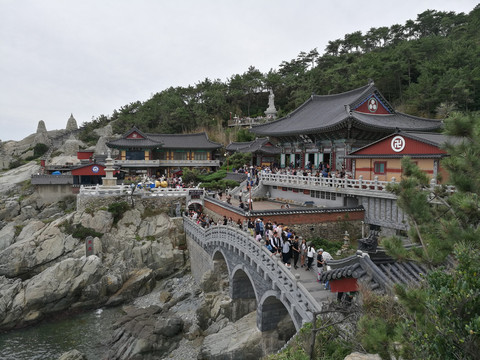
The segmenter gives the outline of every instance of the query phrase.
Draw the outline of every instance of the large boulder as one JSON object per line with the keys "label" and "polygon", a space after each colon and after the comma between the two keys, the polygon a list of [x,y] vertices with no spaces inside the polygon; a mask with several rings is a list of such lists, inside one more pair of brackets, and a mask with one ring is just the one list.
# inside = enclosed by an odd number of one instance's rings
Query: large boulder
{"label": "large boulder", "polygon": [[254,360],[262,358],[265,355],[262,349],[262,333],[256,328],[256,312],[253,312],[235,323],[231,323],[217,333],[207,336],[204,340],[202,347],[198,356],[198,360],[232,360],[237,359]]}
{"label": "large boulder", "polygon": [[130,275],[128,279],[118,291],[108,300],[107,305],[111,306],[120,304],[135,297],[144,295],[150,292],[154,288],[155,284],[154,274],[152,270],[148,268],[143,268],[135,271]]}
{"label": "large boulder", "polygon": [[154,359],[162,357],[177,347],[179,342],[182,337],[183,321],[180,317],[163,312],[161,307],[155,306],[151,306],[147,308],[139,309],[131,307],[125,308],[126,315],[122,318],[114,325],[115,333],[106,358],[119,360],[128,359],[134,360],[139,359]]}
{"label": "large boulder", "polygon": [[104,275],[106,271],[98,257],[92,256],[79,259],[67,259],[49,268],[30,279],[23,282],[18,279],[9,279],[5,277],[0,277],[0,328],[7,329],[16,326],[26,325],[39,321],[49,314],[67,310],[72,308],[90,306],[104,302],[107,296],[105,289]]}
{"label": "large boulder", "polygon": [[0,251],[4,250],[5,249],[11,245],[14,241],[15,237],[16,226],[17,226],[14,222],[10,222],[5,225],[0,231]]}
{"label": "large boulder", "polygon": [[104,234],[110,231],[113,224],[113,214],[105,210],[98,210],[94,214],[85,212],[76,214],[73,223],[80,223],[82,226],[93,229],[98,232]]}
{"label": "large boulder", "polygon": [[22,183],[27,180],[30,180],[32,175],[40,173],[40,166],[34,161],[33,161],[26,164],[16,168],[10,170],[5,172],[0,175],[0,194],[4,194],[18,186],[21,182]]}
{"label": "large boulder", "polygon": [[[109,304],[116,305],[150,292],[158,280],[184,268],[186,260],[184,250],[180,250],[179,246],[184,239],[181,223],[177,223],[164,214],[146,216],[143,206],[126,212],[118,223],[114,225],[112,214],[107,211],[90,209],[61,216],[51,222],[36,220],[37,214],[31,220],[20,221],[19,215],[12,222],[2,221],[0,233],[0,329],[29,324],[42,319],[48,314],[71,309]],[[72,232],[80,225],[103,234],[96,237],[87,237],[94,245],[93,255],[85,259],[85,240],[74,237]],[[33,200],[23,199],[20,204],[30,207],[39,213],[40,209]],[[53,207],[51,214],[58,214],[59,207]],[[11,200],[17,204],[19,200]]]}
{"label": "large boulder", "polygon": [[[21,240],[14,243],[0,252],[0,274],[9,277],[18,277],[27,278],[42,271],[56,260],[61,260],[65,254],[72,252],[79,243],[79,240],[74,238],[70,235],[63,233],[60,227],[65,218],[55,220],[42,228],[38,222],[30,225],[25,228],[25,237],[21,232],[19,237]],[[36,227],[40,230],[34,231]]]}
{"label": "large boulder", "polygon": [[3,209],[0,209],[0,220],[10,220],[19,215],[20,213],[20,205],[18,201],[10,199],[9,199],[4,202],[4,206]]}

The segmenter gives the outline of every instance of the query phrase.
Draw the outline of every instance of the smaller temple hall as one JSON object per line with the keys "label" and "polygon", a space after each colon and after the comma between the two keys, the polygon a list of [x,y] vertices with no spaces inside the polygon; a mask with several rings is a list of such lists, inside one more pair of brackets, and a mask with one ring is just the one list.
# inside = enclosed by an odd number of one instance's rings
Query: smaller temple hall
{"label": "smaller temple hall", "polygon": [[220,165],[217,152],[223,145],[209,140],[206,133],[186,134],[160,134],[144,133],[136,127],[132,127],[129,131],[124,134],[120,139],[114,140],[107,143],[107,147],[118,150],[115,159],[115,165],[119,165],[128,174],[146,174],[149,176],[170,176],[181,171],[182,168],[187,167],[203,168],[210,170],[216,170]]}

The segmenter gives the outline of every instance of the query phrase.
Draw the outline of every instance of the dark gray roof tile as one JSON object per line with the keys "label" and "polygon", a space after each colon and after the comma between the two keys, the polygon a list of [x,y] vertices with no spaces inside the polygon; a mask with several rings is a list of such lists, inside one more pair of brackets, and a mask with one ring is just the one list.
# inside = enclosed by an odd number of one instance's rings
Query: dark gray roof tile
{"label": "dark gray roof tile", "polygon": [[234,151],[244,153],[253,153],[257,152],[269,154],[281,154],[281,148],[274,146],[268,146],[265,144],[269,142],[268,138],[256,138],[258,139],[248,142],[233,142],[226,147],[226,151]]}
{"label": "dark gray roof tile", "polygon": [[156,141],[163,143],[163,148],[192,149],[217,149],[222,147],[222,145],[213,141],[209,140],[207,134],[204,132],[200,133],[190,134],[147,134],[150,138]]}
{"label": "dark gray roof tile", "polygon": [[331,131],[339,127],[346,126],[348,122],[352,121],[354,125],[360,128],[371,129],[376,129],[380,131],[393,131],[397,128],[406,130],[425,131],[434,130],[442,127],[442,122],[438,120],[420,118],[396,112],[388,115],[384,115],[368,114],[356,111],[351,111],[353,105],[374,93],[378,93],[378,90],[371,84],[348,92],[339,94],[322,96],[314,95],[294,111],[285,117],[272,122],[252,127],[251,131],[259,135],[280,136],[285,136],[299,134],[311,134],[317,132],[322,132]]}

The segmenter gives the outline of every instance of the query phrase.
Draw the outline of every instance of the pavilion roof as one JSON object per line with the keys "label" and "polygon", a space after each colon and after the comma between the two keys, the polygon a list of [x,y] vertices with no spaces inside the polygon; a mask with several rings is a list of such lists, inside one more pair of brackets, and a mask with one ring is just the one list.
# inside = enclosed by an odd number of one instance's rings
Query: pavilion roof
{"label": "pavilion roof", "polygon": [[417,285],[423,281],[425,276],[428,272],[427,268],[422,264],[412,261],[408,261],[400,262],[386,256],[370,254],[357,250],[357,254],[343,259],[330,261],[328,263],[330,270],[322,273],[320,277],[320,281],[324,282],[337,279],[346,278],[355,278],[363,283],[373,290],[392,290],[394,284]]}
{"label": "pavilion roof", "polygon": [[[341,129],[352,127],[366,131],[388,132],[397,129],[416,131],[430,131],[440,128],[443,123],[439,120],[422,118],[396,112],[374,85],[371,83],[363,87],[339,94],[329,95],[312,95],[305,103],[283,118],[261,125],[253,126],[251,131],[259,135],[265,135],[281,137],[294,135],[335,132]],[[373,98],[378,107],[378,111],[371,113],[367,110],[365,103]]]}
{"label": "pavilion roof", "polygon": [[126,148],[147,149],[157,148],[176,149],[216,149],[222,147],[222,145],[218,143],[209,140],[207,135],[205,132],[192,134],[167,134],[145,133],[134,126],[119,139],[108,142],[107,146],[115,148],[126,149]]}
{"label": "pavilion roof", "polygon": [[269,138],[258,138],[249,142],[233,142],[226,146],[226,151],[234,151],[244,153],[253,153],[258,152],[268,154],[277,154],[281,153],[281,149],[274,145],[265,145],[269,142]]}

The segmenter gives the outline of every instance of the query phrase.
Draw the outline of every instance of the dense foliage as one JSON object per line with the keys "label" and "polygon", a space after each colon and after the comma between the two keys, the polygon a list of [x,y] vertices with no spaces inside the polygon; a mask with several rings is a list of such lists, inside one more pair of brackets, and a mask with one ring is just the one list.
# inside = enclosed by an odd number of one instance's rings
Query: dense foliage
{"label": "dense foliage", "polygon": [[[301,53],[294,59],[282,62],[277,69],[264,74],[251,65],[244,74],[235,74],[225,81],[206,79],[188,87],[171,87],[155,94],[145,102],[135,101],[116,110],[108,117],[103,115],[94,121],[83,125],[88,132],[84,131],[80,138],[85,141],[92,140],[92,128],[103,126],[111,120],[114,132],[123,133],[134,125],[147,132],[174,133],[190,132],[201,129],[218,134],[223,133],[229,119],[234,116],[263,116],[268,102],[268,90],[273,89],[275,96],[275,104],[280,116],[286,115],[307,100],[311,94],[332,94],[350,90],[365,85],[371,79],[390,102],[399,110],[414,115],[443,118],[454,109],[462,111],[475,111],[480,109],[480,5],[468,14],[428,10],[418,15],[416,19],[388,27],[372,28],[364,34],[359,31],[345,35],[343,39],[329,41],[324,53],[320,55],[317,49]],[[239,138],[245,139],[245,134],[238,133]]]}
{"label": "dense foliage", "polygon": [[48,145],[41,143],[39,143],[35,145],[33,149],[34,157],[37,158],[43,155],[47,152],[49,148]]}

